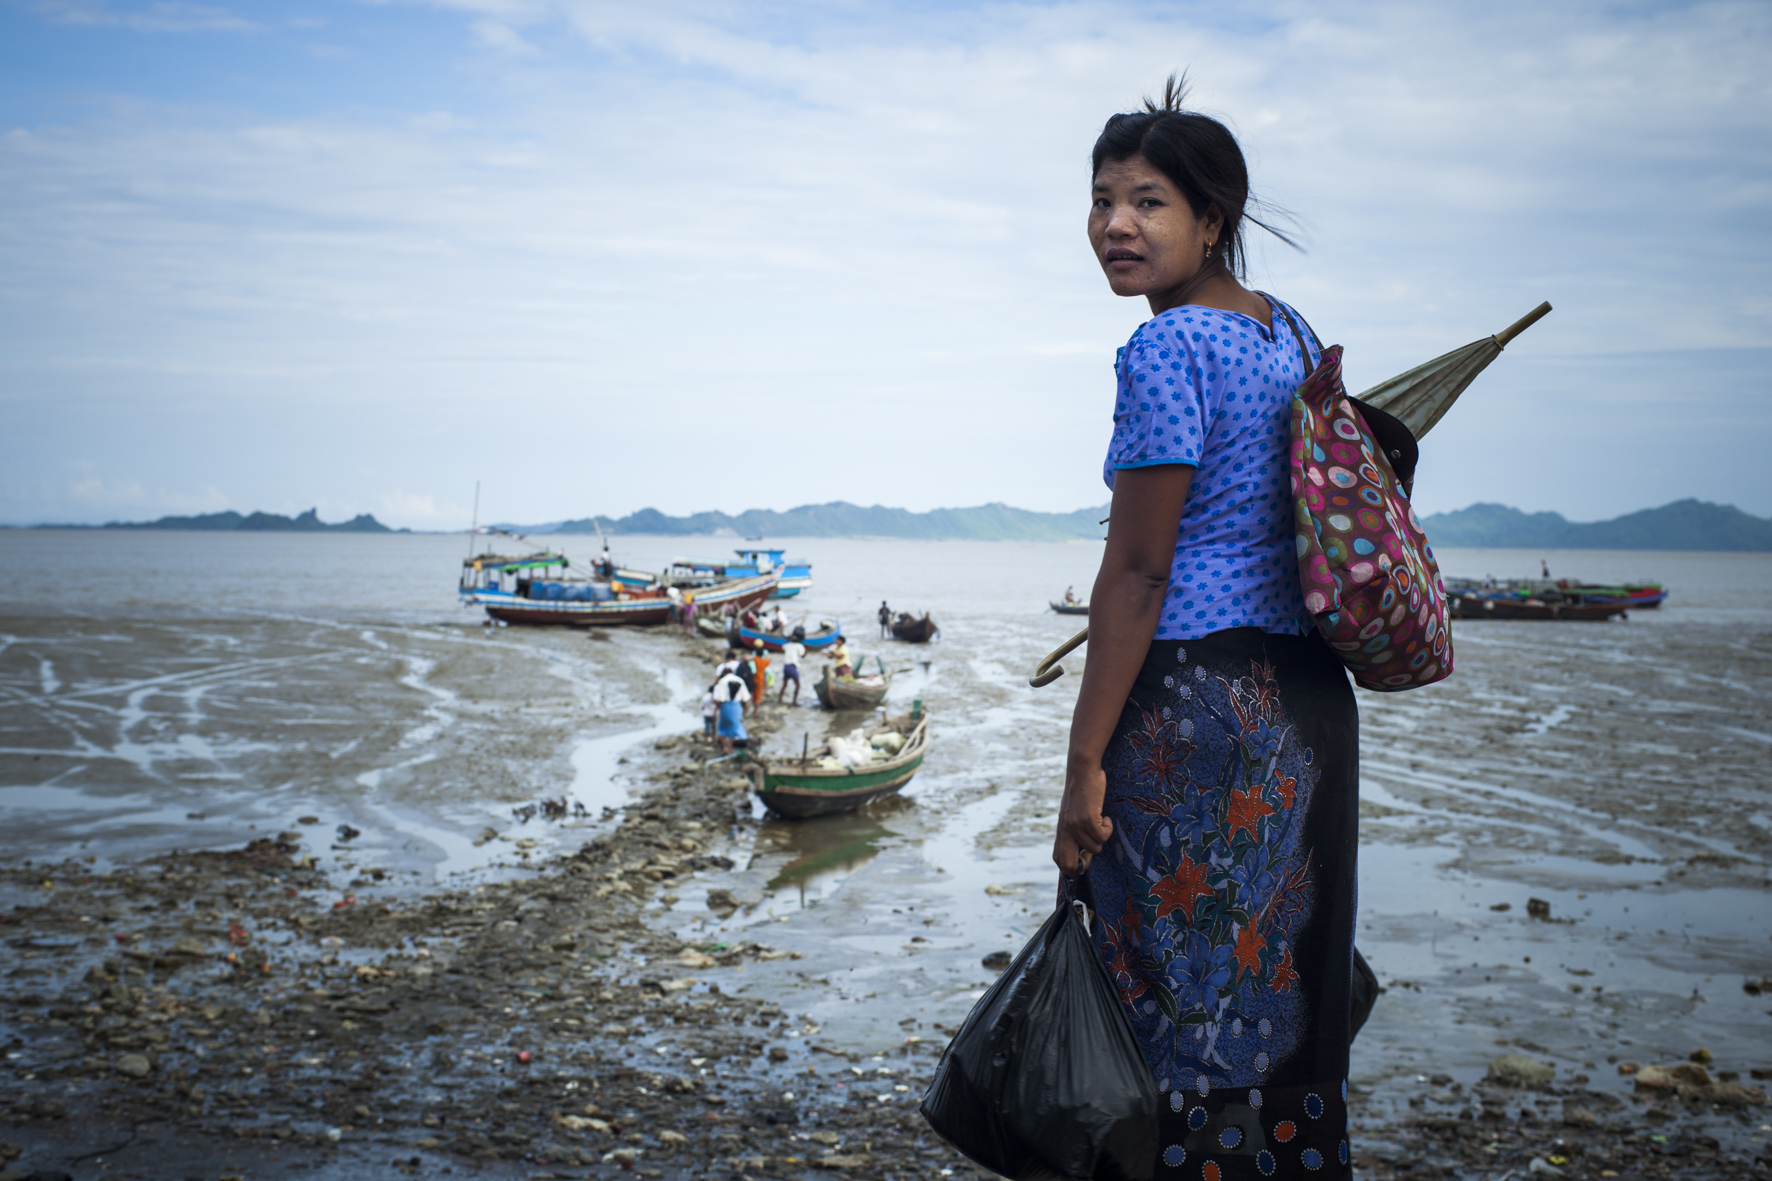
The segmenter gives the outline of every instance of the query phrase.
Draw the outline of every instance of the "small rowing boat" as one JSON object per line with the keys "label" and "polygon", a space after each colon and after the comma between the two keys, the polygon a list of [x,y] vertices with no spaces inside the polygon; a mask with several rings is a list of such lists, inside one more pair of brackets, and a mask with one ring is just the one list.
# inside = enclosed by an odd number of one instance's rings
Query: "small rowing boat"
{"label": "small rowing boat", "polygon": [[892,634],[901,641],[912,643],[927,643],[937,634],[939,628],[926,611],[919,619],[908,613],[900,613],[891,624]]}
{"label": "small rowing boat", "polygon": [[[754,649],[759,645],[771,652],[781,652],[786,644],[794,639],[791,631],[778,632],[749,627],[741,623],[726,633],[733,648]],[[808,632],[800,641],[810,653],[830,647],[842,638],[841,624],[833,620],[826,620],[816,632]]]}
{"label": "small rowing boat", "polygon": [[[834,710],[873,709],[883,702],[890,688],[891,676],[878,656],[874,656],[878,675],[859,677],[837,677],[828,663],[819,681],[814,684],[815,692],[823,708]],[[863,656],[854,666],[856,671],[860,671],[867,658]]]}
{"label": "small rowing boat", "polygon": [[1089,612],[1089,605],[1086,601],[1068,603],[1060,601],[1050,601],[1050,606],[1053,611],[1062,615],[1080,615],[1087,616]]}
{"label": "small rowing boat", "polygon": [[800,758],[767,758],[747,752],[747,768],[759,797],[770,809],[787,818],[802,819],[850,811],[899,791],[919,770],[929,746],[929,719],[918,701],[909,713],[864,728],[847,739],[837,737],[815,749],[803,749]]}

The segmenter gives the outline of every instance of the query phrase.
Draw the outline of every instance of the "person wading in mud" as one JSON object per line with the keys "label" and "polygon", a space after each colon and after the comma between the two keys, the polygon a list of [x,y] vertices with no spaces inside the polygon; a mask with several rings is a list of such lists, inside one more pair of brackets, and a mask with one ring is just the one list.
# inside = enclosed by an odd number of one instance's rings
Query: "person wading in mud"
{"label": "person wading in mud", "polygon": [[1103,474],[1112,496],[1107,546],[1091,595],[1090,651],[1073,717],[1053,859],[1097,911],[1092,935],[1162,1096],[1157,1177],[1349,1177],[1345,1108],[1357,829],[1357,713],[1346,672],[1305,615],[1296,563],[1288,472],[1291,398],[1322,347],[1300,316],[1281,301],[1242,285],[1245,224],[1254,222],[1246,164],[1234,136],[1215,119],[1184,109],[1185,84],[1171,78],[1161,103],[1110,118],[1093,148],[1089,242],[1114,294],[1147,300],[1151,315],[1117,354],[1114,416]]}
{"label": "person wading in mud", "polygon": [[797,626],[782,647],[784,665],[778,699],[778,703],[785,697],[789,681],[793,682],[794,692],[792,704],[797,706],[801,683],[799,665],[804,661],[806,650],[803,641],[805,637],[804,628]]}

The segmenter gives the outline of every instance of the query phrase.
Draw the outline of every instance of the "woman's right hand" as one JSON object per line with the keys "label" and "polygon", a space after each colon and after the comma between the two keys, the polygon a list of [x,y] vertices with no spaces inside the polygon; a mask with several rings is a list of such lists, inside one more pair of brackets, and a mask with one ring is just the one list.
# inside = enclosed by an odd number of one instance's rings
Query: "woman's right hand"
{"label": "woman's right hand", "polygon": [[1090,599],[1089,647],[1073,716],[1053,859],[1066,876],[1076,876],[1102,850],[1113,831],[1113,822],[1103,815],[1107,783],[1101,760],[1113,736],[1151,644],[1170,577],[1178,529],[1195,469],[1182,464],[1163,464],[1116,472],[1107,543]]}
{"label": "woman's right hand", "polygon": [[1067,763],[1066,783],[1059,811],[1053,859],[1065,877],[1074,877],[1086,871],[1092,858],[1101,853],[1113,831],[1113,822],[1103,814],[1106,790],[1105,774],[1098,757],[1092,760],[1074,758]]}

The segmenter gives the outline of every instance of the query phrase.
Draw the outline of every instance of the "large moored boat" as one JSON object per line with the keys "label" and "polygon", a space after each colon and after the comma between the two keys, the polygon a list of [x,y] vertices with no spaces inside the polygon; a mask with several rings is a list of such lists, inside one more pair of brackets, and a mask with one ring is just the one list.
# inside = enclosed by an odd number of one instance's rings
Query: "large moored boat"
{"label": "large moored boat", "polygon": [[666,584],[685,589],[713,585],[730,579],[751,577],[774,572],[777,577],[776,588],[770,598],[791,598],[812,587],[811,564],[806,562],[791,562],[785,559],[785,549],[746,548],[734,550],[738,560],[730,562],[704,561],[686,558],[675,559],[660,579]]}
{"label": "large moored boat", "polygon": [[561,552],[545,551],[521,555],[484,554],[465,558],[458,593],[465,606],[482,607],[490,618],[508,623],[592,626],[661,624],[669,621],[680,600],[691,599],[700,610],[718,610],[731,602],[741,610],[760,604],[772,594],[778,578],[773,572],[723,581],[685,591],[663,585],[654,577],[599,561],[590,576],[574,573],[571,561]]}

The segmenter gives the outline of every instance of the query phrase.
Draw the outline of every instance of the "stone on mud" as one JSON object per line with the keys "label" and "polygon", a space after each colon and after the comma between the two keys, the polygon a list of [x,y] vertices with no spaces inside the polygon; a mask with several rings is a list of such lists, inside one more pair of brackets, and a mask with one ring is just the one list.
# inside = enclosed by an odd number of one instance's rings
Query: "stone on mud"
{"label": "stone on mud", "polygon": [[118,1072],[132,1078],[143,1078],[151,1072],[152,1066],[148,1058],[140,1054],[131,1053],[122,1055],[116,1060],[114,1067]]}
{"label": "stone on mud", "polygon": [[1530,1089],[1537,1089],[1550,1084],[1554,1077],[1554,1066],[1523,1055],[1508,1054],[1496,1058],[1488,1064],[1488,1079],[1501,1085]]}

